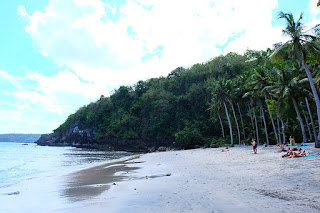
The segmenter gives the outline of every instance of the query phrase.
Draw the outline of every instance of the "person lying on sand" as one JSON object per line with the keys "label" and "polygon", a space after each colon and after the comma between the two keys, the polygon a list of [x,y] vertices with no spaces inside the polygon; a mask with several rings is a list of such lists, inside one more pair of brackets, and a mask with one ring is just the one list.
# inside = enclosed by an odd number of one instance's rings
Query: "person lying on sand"
{"label": "person lying on sand", "polygon": [[291,151],[290,147],[288,147],[287,150],[286,154],[288,155],[292,155],[292,149]]}
{"label": "person lying on sand", "polygon": [[275,152],[284,152],[282,151],[286,152],[287,150],[282,146],[284,145],[280,145],[278,150]]}
{"label": "person lying on sand", "polygon": [[301,150],[300,150],[296,152],[294,152],[290,150],[288,150],[288,151],[284,156],[283,154],[282,158],[289,158],[302,157],[306,156],[305,149]]}
{"label": "person lying on sand", "polygon": [[282,156],[282,158],[291,157],[289,156],[293,155],[293,153],[290,149],[290,147],[288,147],[286,154]]}
{"label": "person lying on sand", "polygon": [[298,153],[304,156],[306,156],[306,150],[304,149],[299,148]]}
{"label": "person lying on sand", "polygon": [[305,150],[304,150],[300,152],[293,152],[293,155],[288,156],[291,158],[299,157],[303,157],[306,156]]}
{"label": "person lying on sand", "polygon": [[229,148],[227,145],[226,149],[222,149],[221,152],[225,152],[229,151],[228,147]]}

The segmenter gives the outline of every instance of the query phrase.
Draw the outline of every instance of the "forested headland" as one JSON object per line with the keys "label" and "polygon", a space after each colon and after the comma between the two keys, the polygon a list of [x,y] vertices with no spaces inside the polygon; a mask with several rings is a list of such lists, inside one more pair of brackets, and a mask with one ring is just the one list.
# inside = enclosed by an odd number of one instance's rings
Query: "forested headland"
{"label": "forested headland", "polygon": [[188,68],[178,67],[165,77],[154,78],[144,81],[140,81],[130,86],[122,86],[115,90],[110,97],[101,96],[99,100],[82,107],[73,114],[50,135],[43,135],[38,142],[39,144],[54,145],[94,146],[114,148],[124,150],[129,146],[137,146],[141,149],[153,147],[168,146],[183,148],[192,148],[196,146],[207,146],[227,144],[240,144],[249,143],[252,138],[256,138],[259,144],[274,144],[287,142],[290,135],[294,136],[297,142],[310,141],[316,141],[316,147],[320,147],[319,138],[320,104],[319,100],[320,76],[320,59],[319,26],[309,29],[304,29],[300,18],[295,21],[290,13],[280,13],[279,17],[287,22],[287,26],[283,31],[288,37],[288,42],[275,44],[273,48],[259,51],[255,50],[247,50],[244,54],[230,53],[216,57],[204,63],[195,64]]}

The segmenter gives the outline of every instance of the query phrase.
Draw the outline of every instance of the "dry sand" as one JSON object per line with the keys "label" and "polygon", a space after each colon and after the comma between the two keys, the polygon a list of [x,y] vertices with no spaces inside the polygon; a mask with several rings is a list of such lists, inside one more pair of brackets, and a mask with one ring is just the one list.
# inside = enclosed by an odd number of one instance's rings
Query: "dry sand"
{"label": "dry sand", "polygon": [[[320,156],[314,157],[287,159],[280,158],[285,153],[276,153],[277,146],[265,148],[258,147],[258,154],[252,154],[252,147],[232,147],[229,152],[221,152],[222,148],[212,149],[201,149],[152,153],[143,155],[138,158],[107,165],[103,165],[79,172],[71,176],[72,181],[66,187],[66,192],[74,190],[69,196],[76,198],[86,198],[86,200],[76,201],[72,207],[64,209],[59,209],[59,212],[163,212],[267,212],[320,212]],[[320,149],[315,149],[311,143],[311,147],[306,148],[308,154],[320,154]],[[87,193],[88,185],[94,185],[96,189],[93,194]],[[76,190],[82,188],[86,190]]]}

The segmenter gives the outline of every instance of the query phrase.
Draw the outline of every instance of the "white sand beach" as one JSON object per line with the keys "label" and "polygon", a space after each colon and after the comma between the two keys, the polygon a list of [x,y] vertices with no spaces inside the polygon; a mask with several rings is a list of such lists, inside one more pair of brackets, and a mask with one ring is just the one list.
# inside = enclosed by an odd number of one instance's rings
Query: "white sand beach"
{"label": "white sand beach", "polygon": [[[320,212],[320,156],[288,159],[280,158],[285,153],[276,153],[277,146],[265,148],[259,146],[257,154],[253,154],[251,147],[233,147],[227,152],[221,152],[222,148],[215,148],[149,153],[125,162],[121,162],[117,165],[107,165],[99,168],[110,168],[121,165],[127,167],[111,175],[121,177],[118,182],[115,178],[108,185],[108,189],[99,195],[77,203],[67,209],[57,209],[58,212],[164,212],[250,212]],[[320,149],[315,149],[311,143],[306,149],[308,154],[320,154]],[[107,173],[105,178],[110,178]]]}

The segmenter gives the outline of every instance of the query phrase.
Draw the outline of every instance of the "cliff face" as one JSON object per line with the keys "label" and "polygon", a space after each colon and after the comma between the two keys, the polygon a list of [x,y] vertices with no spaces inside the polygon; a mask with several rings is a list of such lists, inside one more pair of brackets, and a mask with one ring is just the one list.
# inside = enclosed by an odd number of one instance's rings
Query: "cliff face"
{"label": "cliff face", "polygon": [[57,132],[49,134],[43,134],[36,143],[39,145],[56,146],[66,146],[83,147],[94,148],[98,148],[98,146],[97,142],[94,137],[95,136],[95,132],[93,129],[89,129],[81,130],[78,126],[74,126],[76,127],[71,128],[67,131],[63,132]]}
{"label": "cliff face", "polygon": [[153,142],[148,142],[141,140],[132,140],[128,139],[118,140],[113,140],[109,138],[105,138],[99,141],[94,138],[96,133],[94,129],[81,129],[77,126],[75,126],[64,132],[57,132],[49,134],[43,134],[36,143],[43,146],[71,146],[81,148],[86,148],[101,149],[113,151],[118,151],[141,152],[148,152],[157,150],[160,146],[169,147],[173,147],[174,143],[170,140],[166,140]]}

